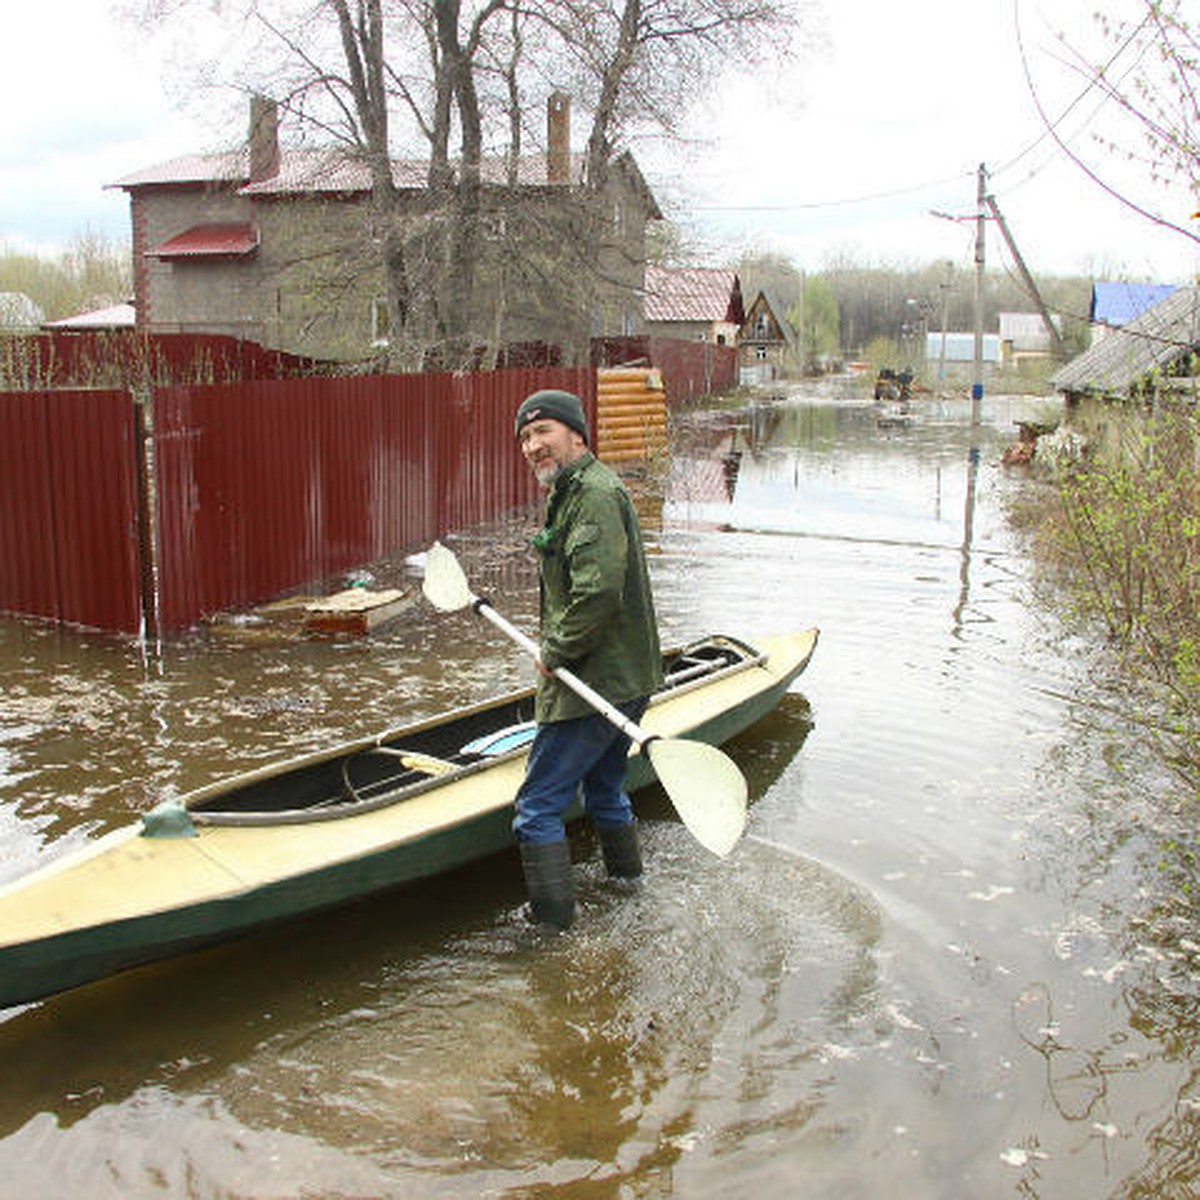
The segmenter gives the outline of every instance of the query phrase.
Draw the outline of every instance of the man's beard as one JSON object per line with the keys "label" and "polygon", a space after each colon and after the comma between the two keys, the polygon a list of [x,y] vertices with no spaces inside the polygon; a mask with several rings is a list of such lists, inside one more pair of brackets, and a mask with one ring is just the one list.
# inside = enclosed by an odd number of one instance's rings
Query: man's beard
{"label": "man's beard", "polygon": [[535,464],[533,468],[535,476],[541,486],[548,488],[554,483],[563,468],[562,464],[550,457]]}

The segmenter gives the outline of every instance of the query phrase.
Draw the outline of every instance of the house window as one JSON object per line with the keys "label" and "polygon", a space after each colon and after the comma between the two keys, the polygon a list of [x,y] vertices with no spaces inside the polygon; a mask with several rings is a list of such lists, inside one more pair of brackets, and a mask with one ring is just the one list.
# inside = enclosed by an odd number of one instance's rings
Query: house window
{"label": "house window", "polygon": [[372,302],[371,315],[372,345],[388,345],[390,336],[390,323],[388,309],[386,300],[378,298]]}
{"label": "house window", "polygon": [[755,348],[755,356],[758,361],[766,361],[768,357],[768,348],[764,345],[757,345]]}
{"label": "house window", "polygon": [[768,323],[766,315],[761,313],[757,316],[755,326],[756,336],[760,338],[764,338],[768,337]]}

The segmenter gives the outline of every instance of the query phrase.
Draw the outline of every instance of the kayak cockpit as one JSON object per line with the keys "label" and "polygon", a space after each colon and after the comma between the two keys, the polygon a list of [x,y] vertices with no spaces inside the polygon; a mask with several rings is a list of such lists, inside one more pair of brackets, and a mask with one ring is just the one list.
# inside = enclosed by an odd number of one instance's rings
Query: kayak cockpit
{"label": "kayak cockpit", "polygon": [[[213,785],[182,800],[164,802],[142,817],[145,837],[193,836],[196,825],[264,825],[302,823],[354,816],[404,800],[494,766],[499,761],[523,754],[535,734],[532,688],[361,741],[268,767]],[[685,690],[701,687],[726,674],[759,665],[765,657],[750,645],[728,636],[711,636],[664,655],[664,686],[651,700],[652,705]]]}

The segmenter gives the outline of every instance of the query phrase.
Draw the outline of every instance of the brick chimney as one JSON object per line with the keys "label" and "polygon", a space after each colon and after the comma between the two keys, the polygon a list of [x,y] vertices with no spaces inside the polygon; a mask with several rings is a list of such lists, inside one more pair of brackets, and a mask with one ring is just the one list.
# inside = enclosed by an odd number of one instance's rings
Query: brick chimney
{"label": "brick chimney", "polygon": [[251,98],[248,142],[250,181],[255,182],[270,178],[278,173],[280,162],[278,138],[278,112],[276,102],[268,97],[255,95]]}
{"label": "brick chimney", "polygon": [[552,184],[566,184],[570,182],[570,95],[562,91],[555,91],[549,96],[547,110],[547,181]]}

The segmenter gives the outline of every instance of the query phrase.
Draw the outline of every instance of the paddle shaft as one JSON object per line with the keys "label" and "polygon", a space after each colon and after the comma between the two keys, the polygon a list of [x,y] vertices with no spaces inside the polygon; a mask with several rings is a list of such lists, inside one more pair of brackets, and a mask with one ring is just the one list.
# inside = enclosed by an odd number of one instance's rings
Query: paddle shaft
{"label": "paddle shaft", "polygon": [[550,669],[543,664],[540,645],[506,620],[487,601],[473,594],[457,560],[441,543],[435,542],[428,552],[423,590],[430,602],[443,611],[457,611],[470,606],[534,658],[541,669],[560,680],[625,735],[648,758],[662,786],[683,821],[699,843],[722,858],[730,852],[743,833],[746,814],[747,784],[737,767],[717,746],[647,733],[621,711],[565,668]]}
{"label": "paddle shaft", "polygon": [[[640,750],[644,750],[647,742],[652,741],[654,737],[642,729],[611,703],[566,668],[560,667],[547,669],[630,738]],[[518,644],[540,664],[541,652],[539,645],[495,610],[488,601],[473,595],[470,602],[475,610]]]}

